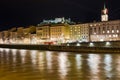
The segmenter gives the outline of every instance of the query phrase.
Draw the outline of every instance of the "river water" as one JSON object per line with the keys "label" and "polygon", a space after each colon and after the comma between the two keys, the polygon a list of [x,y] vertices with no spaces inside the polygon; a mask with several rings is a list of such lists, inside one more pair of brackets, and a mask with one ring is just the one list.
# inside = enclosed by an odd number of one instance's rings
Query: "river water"
{"label": "river water", "polygon": [[63,52],[45,51],[33,50],[24,50],[10,49],[6,49],[0,48],[0,80],[120,80],[120,54],[108,54],[110,53],[102,54],[97,54],[91,53],[87,54],[83,53]]}

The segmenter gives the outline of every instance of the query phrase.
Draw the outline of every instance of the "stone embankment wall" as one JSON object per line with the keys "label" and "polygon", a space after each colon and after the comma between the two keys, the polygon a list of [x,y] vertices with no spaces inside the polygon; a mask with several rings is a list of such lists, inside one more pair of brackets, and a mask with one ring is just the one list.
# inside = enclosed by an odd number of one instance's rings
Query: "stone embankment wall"
{"label": "stone embankment wall", "polygon": [[[78,43],[80,42],[74,43],[70,43],[72,44],[67,43],[66,45],[70,44],[68,45],[73,46],[77,46],[77,44],[81,44],[79,45],[82,46],[87,47],[85,46],[92,47],[120,47],[120,41],[111,41],[107,42],[109,41],[105,41],[103,42],[88,42]],[[93,43],[92,44],[92,45],[89,44]]]}
{"label": "stone embankment wall", "polygon": [[68,45],[70,46],[62,45],[28,45],[14,44],[0,44],[0,48],[4,48],[19,49],[26,49],[35,50],[39,50],[54,51],[58,51],[73,52],[79,52],[94,53],[120,53],[120,42],[110,42],[110,45],[107,45],[105,46],[106,43],[105,42],[101,43],[102,42],[98,43],[94,43],[94,46],[89,46],[90,43],[82,43],[81,46],[76,46],[72,44]]}

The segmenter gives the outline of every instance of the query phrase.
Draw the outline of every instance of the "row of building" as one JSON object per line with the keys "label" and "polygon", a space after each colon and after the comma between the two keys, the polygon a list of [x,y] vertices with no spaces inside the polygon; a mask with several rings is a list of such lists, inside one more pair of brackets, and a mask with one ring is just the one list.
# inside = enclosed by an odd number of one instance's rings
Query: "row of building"
{"label": "row of building", "polygon": [[11,43],[28,44],[47,44],[49,43],[54,44],[58,44],[70,42],[89,42],[106,41],[119,41],[120,39],[120,20],[116,20],[108,21],[108,11],[106,7],[103,8],[101,16],[101,21],[99,22],[86,23],[78,24],[70,24],[70,19],[59,18],[55,18],[55,20],[42,20],[44,21],[36,26],[30,26],[26,28],[25,27],[13,28],[12,29],[0,32],[0,42],[3,43]]}
{"label": "row of building", "polygon": [[98,22],[91,23],[77,24],[72,25],[64,23],[65,24],[56,24],[48,25],[34,26],[30,26],[26,28],[22,27],[16,28],[12,28],[12,29],[0,32],[0,37],[1,43],[40,43],[51,42],[58,43],[73,42],[77,41],[81,42],[98,41],[116,41],[120,40],[120,20],[113,20],[115,21]]}

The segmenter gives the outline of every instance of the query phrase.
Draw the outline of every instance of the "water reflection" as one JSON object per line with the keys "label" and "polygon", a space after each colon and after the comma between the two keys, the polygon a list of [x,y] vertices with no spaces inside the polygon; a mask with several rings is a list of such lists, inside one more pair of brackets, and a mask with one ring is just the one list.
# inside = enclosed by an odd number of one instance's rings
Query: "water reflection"
{"label": "water reflection", "polygon": [[65,79],[69,68],[68,68],[70,64],[68,60],[67,55],[66,53],[60,53],[58,56],[59,67],[58,71],[59,69],[61,79],[64,80]]}
{"label": "water reflection", "polygon": [[104,60],[105,65],[104,70],[105,68],[105,73],[106,77],[111,78],[112,76],[112,72],[111,74],[112,68],[112,56],[108,54],[106,54]]}
{"label": "water reflection", "polygon": [[116,57],[116,65],[115,63],[116,67],[116,76],[120,78],[120,56],[118,55],[116,55],[117,59]]}
{"label": "water reflection", "polygon": [[82,59],[80,54],[76,54],[76,66],[78,70],[81,69],[82,65],[81,67],[82,63]]}
{"label": "water reflection", "polygon": [[20,53],[22,54],[20,54],[22,62],[23,65],[25,62],[25,58],[27,51],[28,50],[20,50]]}
{"label": "water reflection", "polygon": [[13,62],[15,63],[16,61],[16,56],[17,50],[15,49],[10,50],[12,51]]}
{"label": "water reflection", "polygon": [[40,67],[38,67],[40,71],[43,71],[45,67],[45,60],[44,62],[45,57],[45,53],[44,52],[40,52],[38,55],[38,66]]}
{"label": "water reflection", "polygon": [[31,59],[33,66],[37,64],[37,59],[36,61],[37,57],[37,51],[35,50],[31,50],[31,54],[29,55],[31,55]]}
{"label": "water reflection", "polygon": [[46,54],[47,62],[47,66],[48,70],[51,70],[52,68],[52,52],[47,51]]}
{"label": "water reflection", "polygon": [[0,80],[120,80],[119,78],[120,72],[120,55],[118,54],[80,54],[65,52],[58,52],[46,51],[30,50],[26,50],[8,49],[4,49],[0,48]]}
{"label": "water reflection", "polygon": [[5,48],[4,50],[5,54],[4,52],[4,57],[6,58],[6,62],[8,65],[9,59],[10,55],[9,57],[10,53],[8,52],[11,50],[7,48]]}
{"label": "water reflection", "polygon": [[100,80],[99,75],[99,68],[100,60],[100,56],[97,54],[89,54],[88,57],[88,64],[90,68],[91,80]]}

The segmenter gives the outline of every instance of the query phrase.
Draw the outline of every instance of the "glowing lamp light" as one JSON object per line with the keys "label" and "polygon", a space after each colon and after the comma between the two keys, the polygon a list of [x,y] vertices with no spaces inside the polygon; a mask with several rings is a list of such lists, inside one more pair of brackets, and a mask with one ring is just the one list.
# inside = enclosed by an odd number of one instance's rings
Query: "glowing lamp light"
{"label": "glowing lamp light", "polygon": [[91,42],[89,45],[91,47],[95,45]]}
{"label": "glowing lamp light", "polygon": [[80,43],[77,43],[76,46],[80,46]]}
{"label": "glowing lamp light", "polygon": [[70,46],[69,42],[67,45],[68,46]]}
{"label": "glowing lamp light", "polygon": [[110,42],[106,42],[106,46],[110,46],[112,44]]}

